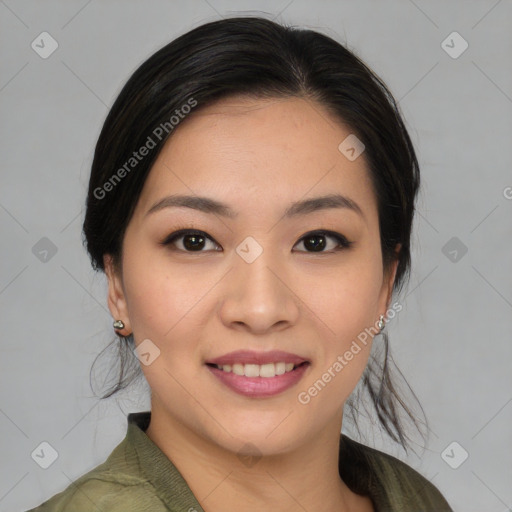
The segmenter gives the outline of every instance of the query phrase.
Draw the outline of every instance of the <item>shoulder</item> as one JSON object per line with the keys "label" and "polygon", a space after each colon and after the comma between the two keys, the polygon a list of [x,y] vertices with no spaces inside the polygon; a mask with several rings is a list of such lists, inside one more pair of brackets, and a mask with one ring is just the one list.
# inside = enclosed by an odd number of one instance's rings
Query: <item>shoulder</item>
{"label": "shoulder", "polygon": [[27,512],[125,512],[147,510],[158,512],[168,510],[156,493],[153,485],[133,468],[129,465],[120,464],[119,460],[123,451],[123,442],[111,454],[106,461],[74,481],[64,490]]}
{"label": "shoulder", "polygon": [[[348,485],[353,485],[356,492],[366,493],[370,492],[373,497],[384,505],[377,510],[384,512],[409,512],[413,510],[420,512],[453,512],[446,500],[437,488],[426,478],[410,466],[395,457],[342,436],[343,451],[357,469],[353,471],[345,470],[345,475],[349,481]],[[340,474],[342,468],[340,460]]]}

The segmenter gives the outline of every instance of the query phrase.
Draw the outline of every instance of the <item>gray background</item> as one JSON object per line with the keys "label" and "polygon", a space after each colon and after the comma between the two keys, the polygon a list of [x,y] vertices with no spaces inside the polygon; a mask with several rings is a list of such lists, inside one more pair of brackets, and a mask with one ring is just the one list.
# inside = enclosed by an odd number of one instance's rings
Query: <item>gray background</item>
{"label": "gray background", "polygon": [[[394,356],[420,399],[433,428],[427,450],[401,457],[433,481],[457,511],[502,512],[512,507],[512,426],[512,282],[511,259],[512,207],[512,97],[512,4],[511,0],[451,1],[235,1],[28,1],[0,0],[0,61],[1,159],[0,218],[1,225],[0,314],[1,327],[0,392],[0,511],[26,510],[66,487],[72,481],[104,460],[126,432],[126,413],[149,408],[144,382],[117,399],[99,403],[89,388],[89,370],[94,357],[112,339],[111,318],[106,306],[106,286],[103,276],[94,274],[81,244],[82,210],[94,145],[109,106],[130,74],[145,58],[168,41],[202,23],[233,14],[264,12],[278,20],[321,30],[352,48],[385,80],[398,100],[420,159],[423,182],[414,233],[413,271],[409,287],[402,295],[403,311],[388,325]],[[40,468],[30,455],[45,440],[58,451],[58,459],[47,469]],[[30,47],[43,30],[49,32],[60,46],[45,60]],[[455,30],[470,44],[458,58],[452,58],[441,44]],[[440,455],[453,440],[461,445],[448,452],[453,465],[462,459],[462,448],[470,454],[466,461],[453,470]],[[377,436],[367,441],[394,453],[394,448]],[[58,252],[44,255],[45,237],[51,240]],[[453,53],[461,50],[461,40],[446,40]]]}

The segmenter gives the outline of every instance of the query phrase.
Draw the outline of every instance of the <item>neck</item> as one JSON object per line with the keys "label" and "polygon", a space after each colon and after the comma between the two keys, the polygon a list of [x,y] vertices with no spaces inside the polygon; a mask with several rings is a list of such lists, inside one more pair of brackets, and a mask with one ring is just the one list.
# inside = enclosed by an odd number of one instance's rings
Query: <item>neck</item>
{"label": "neck", "polygon": [[249,448],[245,454],[234,453],[203,437],[199,436],[174,418],[167,416],[156,404],[152,402],[152,418],[146,434],[176,466],[205,512],[228,512],[272,510],[282,512],[301,510],[349,512],[373,510],[370,499],[354,494],[340,478],[338,466],[339,444],[342,414],[323,431],[298,447],[282,454],[272,455],[251,454]]}

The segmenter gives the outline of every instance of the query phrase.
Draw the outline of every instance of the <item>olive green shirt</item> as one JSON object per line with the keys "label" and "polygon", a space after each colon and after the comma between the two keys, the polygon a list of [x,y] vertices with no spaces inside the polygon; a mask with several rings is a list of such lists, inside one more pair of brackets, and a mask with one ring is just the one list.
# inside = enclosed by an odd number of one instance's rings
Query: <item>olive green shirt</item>
{"label": "olive green shirt", "polygon": [[[170,460],[145,433],[150,421],[151,412],[129,413],[127,433],[123,441],[116,446],[106,461],[70,484],[66,489],[28,512],[139,512],[143,511],[158,512],[204,512],[184,478]],[[406,464],[389,455],[356,442],[341,434],[339,461],[340,476],[353,491],[371,498],[376,512],[453,512],[438,490],[426,479]]]}

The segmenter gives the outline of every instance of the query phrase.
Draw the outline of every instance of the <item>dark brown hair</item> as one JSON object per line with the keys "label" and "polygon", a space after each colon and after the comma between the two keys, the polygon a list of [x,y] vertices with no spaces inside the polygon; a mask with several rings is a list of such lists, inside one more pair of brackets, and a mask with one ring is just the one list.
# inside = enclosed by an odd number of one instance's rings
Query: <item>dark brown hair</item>
{"label": "dark brown hair", "polygon": [[[393,292],[400,292],[410,273],[410,242],[415,202],[420,180],[417,158],[395,100],[383,82],[352,52],[331,38],[315,31],[285,26],[260,17],[234,17],[204,24],[182,35],[149,57],[129,78],[110,110],[96,145],[89,185],[83,229],[85,243],[94,269],[104,271],[103,255],[111,254],[117,267],[121,268],[121,253],[124,234],[152,165],[175,128],[194,112],[222,98],[234,95],[249,95],[256,98],[287,97],[304,97],[316,101],[352,130],[365,146],[364,154],[378,204],[380,238],[384,268],[388,269],[397,256],[394,251],[397,244],[401,244]],[[372,358],[360,382],[368,392],[379,420],[388,434],[406,448],[406,433],[402,425],[400,409],[418,426],[416,419],[400,396],[391,379],[388,336],[383,333],[383,361]],[[102,396],[108,397],[126,386],[141,369],[132,353],[133,341],[131,336],[115,342],[119,352],[119,374],[114,386]],[[144,158],[136,159],[133,154],[143,147],[149,148]],[[357,405],[350,402],[355,419]]]}

